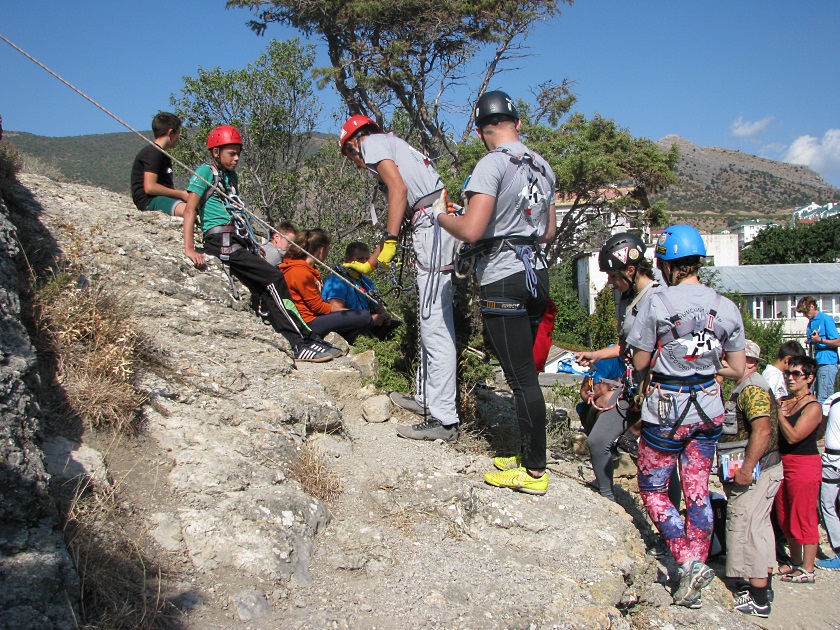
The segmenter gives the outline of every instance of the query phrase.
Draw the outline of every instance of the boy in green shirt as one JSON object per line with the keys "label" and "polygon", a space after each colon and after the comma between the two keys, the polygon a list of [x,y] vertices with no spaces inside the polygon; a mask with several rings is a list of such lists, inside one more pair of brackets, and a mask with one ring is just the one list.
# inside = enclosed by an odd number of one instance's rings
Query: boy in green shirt
{"label": "boy in green shirt", "polygon": [[[189,194],[184,215],[184,233],[185,253],[197,268],[205,267],[205,255],[195,250],[194,227],[198,215],[203,230],[205,251],[220,258],[234,276],[247,286],[254,296],[260,299],[268,314],[268,319],[276,331],[282,334],[292,345],[295,361],[325,362],[343,354],[341,350],[319,339],[304,322],[293,303],[281,272],[259,255],[255,243],[237,233],[228,199],[237,195],[238,180],[235,171],[241,154],[242,142],[239,132],[231,126],[223,125],[212,130],[208,136],[207,147],[210,153],[211,163],[200,166],[190,181],[187,190]],[[205,194],[213,184],[209,195]]]}

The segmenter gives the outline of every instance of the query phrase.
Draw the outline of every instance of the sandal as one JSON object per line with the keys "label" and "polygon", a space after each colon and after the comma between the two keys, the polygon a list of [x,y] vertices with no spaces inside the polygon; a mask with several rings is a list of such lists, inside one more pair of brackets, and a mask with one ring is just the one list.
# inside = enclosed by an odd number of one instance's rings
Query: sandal
{"label": "sandal", "polygon": [[804,569],[800,566],[795,569],[794,571],[783,574],[780,579],[785,582],[792,583],[804,583],[811,584],[815,583],[815,571],[809,572]]}
{"label": "sandal", "polygon": [[[798,570],[801,570],[801,566],[790,562],[784,562],[779,564],[777,572],[777,575],[782,576],[788,575]],[[782,570],[783,566],[787,568],[786,570]]]}

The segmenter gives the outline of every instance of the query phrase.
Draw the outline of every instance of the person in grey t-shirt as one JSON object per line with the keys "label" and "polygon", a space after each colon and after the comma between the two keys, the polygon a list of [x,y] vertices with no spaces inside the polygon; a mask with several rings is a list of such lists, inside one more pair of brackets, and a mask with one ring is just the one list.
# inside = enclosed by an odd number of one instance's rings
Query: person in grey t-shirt
{"label": "person in grey t-shirt", "polygon": [[[673,594],[674,604],[693,608],[700,605],[702,591],[714,578],[714,572],[706,564],[712,536],[713,518],[708,487],[709,474],[724,417],[724,407],[715,379],[717,375],[740,381],[746,366],[744,329],[739,310],[731,301],[700,283],[697,272],[706,253],[704,242],[698,231],[690,225],[677,225],[664,229],[654,250],[658,267],[668,287],[645,301],[627,338],[627,345],[633,348],[633,366],[649,375],[649,387],[643,387],[642,430],[638,459],[638,484],[648,515],[659,531],[680,567],[680,584]],[[685,524],[678,508],[668,499],[669,477],[678,464],[686,508]]]}
{"label": "person in grey t-shirt", "polygon": [[542,495],[547,491],[546,456],[545,403],[539,384],[532,349],[537,329],[548,303],[548,273],[537,244],[551,243],[556,235],[555,196],[555,176],[547,161],[521,143],[519,115],[509,96],[501,91],[486,92],[477,102],[475,112],[477,132],[489,151],[475,167],[465,188],[468,203],[464,216],[449,215],[442,205],[433,211],[442,228],[464,242],[474,244],[473,254],[479,258],[476,265],[485,330],[513,391],[521,437],[521,454],[510,457],[495,457],[494,464],[500,471],[485,474],[485,481],[491,485]]}
{"label": "person in grey t-shirt", "polygon": [[424,417],[423,422],[397,428],[398,435],[409,439],[450,441],[458,438],[459,422],[456,405],[456,373],[457,361],[453,307],[452,265],[458,241],[436,225],[431,216],[431,205],[445,194],[444,186],[431,160],[391,133],[382,133],[377,123],[367,116],[357,115],[349,118],[342,127],[339,140],[342,153],[359,168],[370,171],[386,189],[388,206],[386,230],[381,242],[367,263],[346,263],[345,267],[367,276],[378,264],[389,265],[396,253],[397,240],[404,222],[411,224],[412,244],[416,260],[416,281],[419,296],[420,360],[417,372],[416,395],[412,398],[393,391],[390,399],[397,405]]}

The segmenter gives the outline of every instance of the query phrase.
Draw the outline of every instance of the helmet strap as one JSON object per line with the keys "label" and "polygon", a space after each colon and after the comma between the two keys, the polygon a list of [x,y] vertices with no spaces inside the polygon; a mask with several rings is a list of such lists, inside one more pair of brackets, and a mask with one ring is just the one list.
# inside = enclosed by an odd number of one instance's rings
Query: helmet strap
{"label": "helmet strap", "polygon": [[668,262],[662,259],[658,259],[657,266],[662,274],[663,279],[668,286],[675,286],[673,281],[676,271],[673,266],[669,264],[669,269],[667,274],[663,266]]}
{"label": "helmet strap", "polygon": [[346,155],[352,155],[361,158],[361,152],[351,143],[355,140],[360,141],[361,137],[364,136],[371,135],[364,128],[359,130],[350,137],[345,144],[343,150],[342,148],[342,153]]}
{"label": "helmet strap", "polygon": [[634,272],[632,277],[626,273],[626,268],[619,272],[620,277],[628,284],[628,289],[622,293],[622,298],[632,298],[635,294],[636,290],[634,281],[636,273]]}

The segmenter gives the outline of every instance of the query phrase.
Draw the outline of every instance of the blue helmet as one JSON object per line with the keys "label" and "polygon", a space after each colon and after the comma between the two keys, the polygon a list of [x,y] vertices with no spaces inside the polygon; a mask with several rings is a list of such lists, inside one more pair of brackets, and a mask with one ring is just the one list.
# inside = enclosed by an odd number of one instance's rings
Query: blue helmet
{"label": "blue helmet", "polygon": [[706,250],[704,242],[698,230],[689,225],[682,224],[671,226],[662,231],[655,248],[655,257],[664,260],[673,260],[696,256],[706,256]]}

